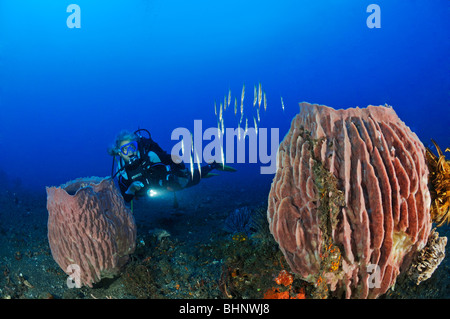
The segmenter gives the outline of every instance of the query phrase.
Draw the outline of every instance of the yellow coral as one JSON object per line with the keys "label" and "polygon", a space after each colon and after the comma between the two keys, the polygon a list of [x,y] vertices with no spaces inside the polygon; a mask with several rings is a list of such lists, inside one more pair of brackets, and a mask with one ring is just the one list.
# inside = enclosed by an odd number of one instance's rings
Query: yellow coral
{"label": "yellow coral", "polygon": [[238,234],[234,234],[232,238],[234,242],[235,241],[240,242],[245,241],[247,240],[247,236],[245,234],[241,233],[236,233]]}
{"label": "yellow coral", "polygon": [[[440,148],[433,139],[432,141],[438,151],[438,156],[436,156],[428,147],[426,151],[429,171],[429,186],[432,202],[430,211],[432,220],[438,227],[442,226],[445,222],[450,223],[450,161],[446,160]],[[449,152],[448,148],[444,151]]]}

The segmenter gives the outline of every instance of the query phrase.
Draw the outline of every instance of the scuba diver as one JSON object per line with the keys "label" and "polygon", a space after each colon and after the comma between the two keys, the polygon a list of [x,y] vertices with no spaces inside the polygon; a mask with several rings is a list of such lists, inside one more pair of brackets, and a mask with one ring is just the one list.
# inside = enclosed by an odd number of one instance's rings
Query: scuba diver
{"label": "scuba diver", "polygon": [[[235,172],[234,168],[215,162],[202,166],[200,170],[196,168],[192,173],[187,169],[181,159],[179,163],[174,162],[171,155],[164,151],[152,138],[148,130],[144,129],[139,129],[133,133],[126,130],[121,131],[116,138],[114,143],[107,151],[113,158],[112,170],[111,175],[113,179],[117,176],[117,182],[123,197],[126,202],[130,202],[134,197],[153,196],[156,190],[166,190],[174,192],[174,199],[176,203],[175,191],[190,187],[199,183],[202,178],[216,176],[210,172],[214,169]],[[117,168],[115,174],[114,171],[116,156],[119,156]],[[147,137],[143,137],[142,132],[147,133]]]}

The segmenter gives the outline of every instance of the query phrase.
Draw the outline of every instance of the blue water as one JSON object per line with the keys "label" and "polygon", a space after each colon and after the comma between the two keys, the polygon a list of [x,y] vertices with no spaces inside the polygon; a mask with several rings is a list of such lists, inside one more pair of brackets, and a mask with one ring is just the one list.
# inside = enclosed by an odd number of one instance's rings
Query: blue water
{"label": "blue water", "polygon": [[[157,143],[168,152],[180,141],[170,139],[173,132],[185,127],[204,151],[210,141],[202,140],[202,133],[218,125],[214,108],[231,96],[230,106],[223,113],[225,128],[238,128],[242,90],[245,84],[244,121],[239,125],[253,127],[256,108],[260,110],[259,128],[274,129],[278,134],[277,145],[289,130],[292,119],[299,111],[298,103],[304,101],[339,108],[389,104],[427,147],[433,138],[444,149],[450,146],[449,124],[450,120],[450,8],[448,0],[282,0],[278,1],[256,0],[130,0],[126,1],[102,0],[0,0],[0,270],[0,298],[95,298],[104,289],[104,295],[119,298],[137,297],[130,288],[92,289],[82,293],[66,288],[66,276],[52,258],[47,237],[46,186],[57,186],[80,177],[110,175],[112,159],[106,151],[120,130],[148,129]],[[154,274],[161,298],[225,298],[217,285],[230,265],[225,249],[232,241],[231,234],[237,231],[248,233],[252,226],[249,211],[266,202],[273,174],[262,174],[261,141],[258,141],[257,161],[250,164],[250,145],[244,163],[226,162],[239,170],[235,173],[217,172],[220,176],[203,180],[197,186],[178,192],[179,207],[175,210],[172,194],[135,201],[133,214],[137,225],[137,248],[133,258],[149,269],[165,269],[166,275]],[[404,289],[403,294],[391,293],[391,298],[449,298],[449,263],[447,258],[432,278],[416,289]],[[367,7],[376,3],[380,9],[380,28],[369,28]],[[253,107],[253,92],[261,84],[268,106]],[[152,234],[161,229],[171,234],[170,241],[154,243]],[[192,292],[185,287],[205,279],[205,287]],[[248,262],[260,246],[254,246],[243,255]],[[448,225],[438,229],[441,236],[449,236]],[[200,140],[193,123],[202,122]],[[253,270],[259,273],[267,273],[263,264]],[[169,255],[160,254],[159,248],[168,248]],[[68,10],[75,3],[81,12]],[[35,288],[24,286],[25,277]],[[234,115],[234,100],[239,108]],[[125,276],[117,282],[127,283]],[[267,271],[269,282],[274,277]]]}
{"label": "blue water", "polygon": [[[246,85],[245,108],[252,108],[253,86],[261,83],[268,102],[267,112],[261,120],[260,127],[279,128],[281,139],[288,131],[291,119],[299,111],[298,102],[305,101],[340,108],[385,104],[392,105],[402,120],[416,132],[426,146],[433,137],[443,149],[450,146],[449,122],[450,62],[450,8],[446,0],[420,1],[376,1],[381,10],[381,28],[368,28],[365,21],[371,13],[366,12],[367,6],[375,1],[289,1],[209,1],[138,0],[128,1],[32,1],[0,0],[0,168],[11,180],[20,181],[22,186],[43,190],[45,186],[61,184],[78,177],[110,175],[111,159],[106,150],[120,129],[148,128],[159,145],[169,151],[176,142],[170,139],[172,131],[179,126],[193,130],[194,119],[202,119],[204,128],[217,126],[213,102],[219,103],[230,90],[239,103],[242,87]],[[68,28],[66,21],[71,13],[65,11],[72,2],[79,6],[81,28]],[[244,171],[258,176],[260,164],[246,164]],[[280,97],[284,99],[285,111],[281,109]]]}

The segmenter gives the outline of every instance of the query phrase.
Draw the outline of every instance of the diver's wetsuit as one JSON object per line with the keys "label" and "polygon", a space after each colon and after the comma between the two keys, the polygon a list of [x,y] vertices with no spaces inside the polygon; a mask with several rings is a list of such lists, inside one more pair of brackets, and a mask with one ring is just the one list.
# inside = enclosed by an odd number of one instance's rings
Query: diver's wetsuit
{"label": "diver's wetsuit", "polygon": [[[152,152],[156,154],[162,164],[168,166],[168,170],[164,175],[159,184],[162,186],[172,190],[178,190],[196,185],[200,182],[201,178],[205,177],[212,169],[216,168],[216,163],[209,164],[202,167],[200,173],[198,169],[195,169],[193,174],[187,170],[183,162],[177,163],[173,162],[171,155],[166,152],[155,142],[150,138],[141,137],[138,141],[138,153],[141,159],[143,156],[151,162],[151,157],[148,155]],[[124,172],[118,175],[118,185],[125,201],[129,202],[133,199],[134,195],[125,193],[133,182],[132,180],[128,178],[127,174]],[[183,177],[188,183],[183,186],[179,184],[177,177]],[[126,164],[122,158],[120,158],[119,169]]]}

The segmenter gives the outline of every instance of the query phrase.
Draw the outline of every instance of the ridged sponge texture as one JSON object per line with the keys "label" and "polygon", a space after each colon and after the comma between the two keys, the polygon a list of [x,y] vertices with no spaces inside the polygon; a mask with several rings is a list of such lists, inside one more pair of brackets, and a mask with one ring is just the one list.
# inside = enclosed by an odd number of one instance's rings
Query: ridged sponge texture
{"label": "ridged sponge texture", "polygon": [[[292,270],[310,282],[314,282],[320,276],[325,280],[335,295],[350,298],[374,298],[386,292],[395,282],[398,275],[409,267],[416,252],[425,246],[431,230],[430,209],[430,196],[427,186],[428,170],[425,158],[425,148],[416,135],[399,118],[392,107],[384,106],[369,106],[365,108],[334,109],[323,105],[300,103],[300,113],[293,119],[290,130],[281,143],[277,155],[278,167],[271,188],[268,200],[268,218],[271,232],[284,254]],[[339,207],[336,223],[325,235],[323,225],[325,199],[330,197],[318,182],[318,167],[329,172],[336,182],[337,189],[342,193],[344,202]],[[322,267],[324,242],[326,235],[340,249],[339,268],[332,271]]]}
{"label": "ridged sponge texture", "polygon": [[48,231],[48,238],[53,258],[65,272],[73,277],[74,271],[78,270],[77,274],[82,285],[91,287],[105,277],[111,277],[119,273],[123,265],[128,261],[129,255],[134,252],[136,239],[136,225],[131,211],[125,206],[124,201],[114,184],[113,180],[96,177],[75,179],[59,187],[47,187]]}

